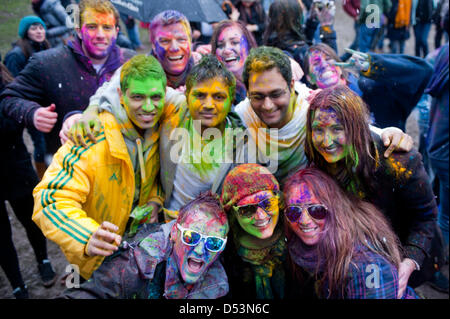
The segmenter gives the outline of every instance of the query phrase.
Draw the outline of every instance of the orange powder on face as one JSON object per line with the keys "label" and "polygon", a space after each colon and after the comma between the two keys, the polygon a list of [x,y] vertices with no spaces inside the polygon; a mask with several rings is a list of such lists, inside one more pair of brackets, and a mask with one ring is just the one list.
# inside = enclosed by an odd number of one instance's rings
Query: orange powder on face
{"label": "orange powder on face", "polygon": [[89,24],[106,25],[115,26],[116,23],[115,18],[113,13],[106,13],[99,12],[92,8],[88,8],[83,12],[81,21],[83,25],[85,24]]}

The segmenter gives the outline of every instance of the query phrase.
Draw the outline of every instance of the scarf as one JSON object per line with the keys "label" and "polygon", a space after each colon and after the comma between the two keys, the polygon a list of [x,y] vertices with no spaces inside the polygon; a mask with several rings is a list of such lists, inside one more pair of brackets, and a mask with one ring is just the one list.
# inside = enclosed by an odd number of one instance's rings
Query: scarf
{"label": "scarf", "polygon": [[[294,103],[292,119],[282,128],[277,130],[278,134],[270,135],[267,127],[252,109],[248,98],[236,106],[235,110],[241,118],[244,124],[249,130],[249,134],[251,137],[252,143],[256,143],[258,150],[258,161],[250,158],[249,162],[266,163],[278,163],[277,170],[274,175],[278,180],[282,180],[290,172],[297,168],[302,168],[306,166],[307,160],[304,150],[304,144],[306,136],[306,121],[309,104],[306,99],[309,95],[311,90],[299,82],[295,82],[295,92],[298,94],[297,99],[291,102]],[[269,149],[270,153],[266,154]]]}
{"label": "scarf", "polygon": [[316,272],[319,273],[323,271],[325,263],[323,259],[319,264],[316,246],[311,246],[305,245],[301,239],[294,234],[287,244],[288,250],[292,260],[296,263],[295,264],[304,269],[311,274],[314,275]]}
{"label": "scarf", "polygon": [[[253,271],[256,289],[256,299],[274,299],[274,292],[280,298],[284,298],[285,277],[283,263],[285,259],[286,249],[286,244],[284,234],[279,222],[271,238],[263,240],[258,239],[244,231],[239,225],[235,225],[237,230],[234,240],[237,249],[237,253],[244,261],[249,263]],[[265,242],[266,246],[261,243]]]}

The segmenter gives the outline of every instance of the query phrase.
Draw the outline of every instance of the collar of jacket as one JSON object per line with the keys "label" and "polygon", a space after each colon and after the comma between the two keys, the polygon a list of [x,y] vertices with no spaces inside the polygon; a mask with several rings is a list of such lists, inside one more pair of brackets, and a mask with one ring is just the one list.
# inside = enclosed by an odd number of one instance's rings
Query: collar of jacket
{"label": "collar of jacket", "polygon": [[109,146],[110,151],[113,156],[124,160],[130,164],[130,167],[133,167],[130,158],[127,148],[118,123],[113,114],[107,112],[103,112],[99,115],[102,120],[102,122],[104,129],[104,133]]}
{"label": "collar of jacket", "polygon": [[[116,69],[120,67],[121,63],[121,55],[120,48],[115,44],[109,55],[102,68],[100,73],[97,76],[102,77],[107,73],[113,73]],[[89,57],[85,54],[82,48],[81,39],[77,36],[74,41],[69,41],[68,46],[73,52],[77,58],[85,67],[87,69],[95,73],[96,72]]]}

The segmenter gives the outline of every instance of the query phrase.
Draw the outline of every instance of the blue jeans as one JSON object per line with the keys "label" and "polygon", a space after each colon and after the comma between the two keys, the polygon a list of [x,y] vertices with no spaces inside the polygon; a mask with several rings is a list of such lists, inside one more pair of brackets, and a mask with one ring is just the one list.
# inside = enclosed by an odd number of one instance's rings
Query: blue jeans
{"label": "blue jeans", "polygon": [[405,40],[390,40],[389,46],[390,48],[391,53],[396,54],[403,54],[404,52],[405,44]]}
{"label": "blue jeans", "polygon": [[439,161],[430,159],[431,165],[436,175],[439,180],[439,198],[440,206],[438,218],[438,224],[441,230],[442,234],[444,238],[445,246],[449,246],[449,163],[446,161]]}
{"label": "blue jeans", "polygon": [[378,31],[379,31],[378,28],[368,28],[365,24],[361,24],[359,30],[359,51],[363,52],[367,52],[370,51],[373,40]]}
{"label": "blue jeans", "polygon": [[426,57],[428,53],[428,46],[427,41],[431,26],[431,23],[418,23],[414,25],[415,43],[415,55],[419,57]]}

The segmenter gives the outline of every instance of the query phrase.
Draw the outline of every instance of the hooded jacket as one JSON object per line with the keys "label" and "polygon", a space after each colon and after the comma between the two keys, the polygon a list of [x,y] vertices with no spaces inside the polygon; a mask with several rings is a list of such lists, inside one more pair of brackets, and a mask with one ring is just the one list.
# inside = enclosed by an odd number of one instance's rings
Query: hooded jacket
{"label": "hooded jacket", "polygon": [[76,110],[84,110],[89,104],[89,97],[94,94],[98,87],[110,79],[115,70],[135,54],[135,52],[115,46],[98,74],[93,67],[92,63],[82,50],[80,40],[78,39],[66,46],[47,50],[33,54],[26,66],[13,82],[8,85],[0,96],[1,103],[0,107],[4,114],[29,127],[34,127],[33,118],[35,111],[40,107],[46,107],[54,103],[58,114],[58,119],[51,132],[45,134],[48,153],[55,153],[61,145],[59,135],[64,117],[70,112]]}

